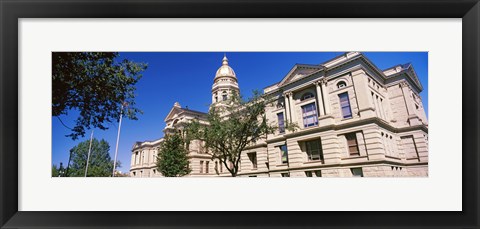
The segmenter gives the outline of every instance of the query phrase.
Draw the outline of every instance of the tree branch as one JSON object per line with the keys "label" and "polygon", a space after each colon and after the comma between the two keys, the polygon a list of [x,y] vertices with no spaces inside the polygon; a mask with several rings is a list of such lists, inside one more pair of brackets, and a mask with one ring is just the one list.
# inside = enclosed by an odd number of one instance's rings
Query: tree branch
{"label": "tree branch", "polygon": [[56,116],[59,121],[60,121],[63,126],[71,130],[73,130],[73,129],[65,125],[62,120],[61,120],[59,116]]}

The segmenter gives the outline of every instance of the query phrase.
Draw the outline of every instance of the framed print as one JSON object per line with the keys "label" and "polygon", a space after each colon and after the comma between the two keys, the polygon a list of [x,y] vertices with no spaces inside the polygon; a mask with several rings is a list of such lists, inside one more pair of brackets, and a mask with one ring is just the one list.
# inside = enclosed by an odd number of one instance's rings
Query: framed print
{"label": "framed print", "polygon": [[[317,1],[308,2],[282,1],[107,1],[1,1],[1,63],[0,220],[2,228],[99,227],[124,228],[156,227],[160,228],[209,227],[242,228],[313,227],[324,228],[396,228],[401,227],[478,228],[478,121],[479,1]],[[260,93],[246,92],[261,88]]]}

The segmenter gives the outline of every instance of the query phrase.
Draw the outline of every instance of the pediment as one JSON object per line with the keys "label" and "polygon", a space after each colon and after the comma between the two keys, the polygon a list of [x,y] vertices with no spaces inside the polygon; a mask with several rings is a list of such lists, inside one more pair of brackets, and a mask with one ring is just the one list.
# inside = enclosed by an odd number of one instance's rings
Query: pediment
{"label": "pediment", "polygon": [[180,113],[184,111],[180,108],[176,106],[174,106],[170,111],[164,120],[165,122],[169,122],[167,121],[170,120],[174,118],[180,114]]}
{"label": "pediment", "polygon": [[141,146],[141,143],[143,143],[138,141],[134,143],[132,147],[132,149],[139,148],[137,147]]}
{"label": "pediment", "polygon": [[419,80],[415,70],[414,69],[412,65],[410,65],[408,69],[408,74],[410,77],[415,83],[420,88],[418,89],[423,90],[423,88]]}
{"label": "pediment", "polygon": [[314,73],[321,71],[323,68],[319,65],[306,65],[296,64],[282,80],[277,86],[281,86],[301,79]]}

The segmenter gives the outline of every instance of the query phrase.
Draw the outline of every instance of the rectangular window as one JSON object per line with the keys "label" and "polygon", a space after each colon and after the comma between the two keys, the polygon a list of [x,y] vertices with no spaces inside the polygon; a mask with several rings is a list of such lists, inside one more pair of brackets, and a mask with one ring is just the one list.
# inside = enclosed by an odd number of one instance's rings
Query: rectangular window
{"label": "rectangular window", "polygon": [[200,161],[200,173],[203,173],[203,161]]}
{"label": "rectangular window", "polygon": [[278,113],[277,115],[278,121],[279,133],[285,133],[284,117],[283,111],[282,113]]}
{"label": "rectangular window", "polygon": [[289,173],[281,173],[281,176],[284,177],[290,177]]}
{"label": "rectangular window", "polygon": [[323,154],[321,145],[320,140],[312,140],[314,141],[309,141],[305,142],[308,159],[309,161],[320,160],[323,162],[324,158],[323,159]]}
{"label": "rectangular window", "polygon": [[322,177],[322,175],[321,170],[316,170],[315,173],[316,177]]}
{"label": "rectangular window", "polygon": [[351,170],[353,177],[363,177],[363,173],[362,168],[351,168]]}
{"label": "rectangular window", "polygon": [[351,155],[360,155],[359,153],[358,144],[357,140],[356,135],[355,133],[348,133],[350,134],[346,134],[345,136],[347,140],[347,144],[349,153]]}
{"label": "rectangular window", "polygon": [[350,118],[352,117],[352,113],[351,111],[349,97],[347,92],[339,94],[340,104],[341,109],[343,118]]}
{"label": "rectangular window", "polygon": [[312,177],[312,171],[305,171],[306,176],[308,177]]}
{"label": "rectangular window", "polygon": [[205,167],[205,173],[209,173],[209,161],[206,161],[205,164],[206,164]]}
{"label": "rectangular window", "polygon": [[302,112],[304,128],[305,127],[315,126],[318,125],[318,118],[317,116],[315,103],[312,103],[302,106]]}
{"label": "rectangular window", "polygon": [[257,169],[257,156],[256,152],[252,152],[254,153],[249,153],[247,154],[252,164],[252,168],[255,169]]}
{"label": "rectangular window", "polygon": [[279,147],[280,149],[281,158],[282,164],[284,164],[288,163],[288,153],[287,146],[285,145],[283,145]]}

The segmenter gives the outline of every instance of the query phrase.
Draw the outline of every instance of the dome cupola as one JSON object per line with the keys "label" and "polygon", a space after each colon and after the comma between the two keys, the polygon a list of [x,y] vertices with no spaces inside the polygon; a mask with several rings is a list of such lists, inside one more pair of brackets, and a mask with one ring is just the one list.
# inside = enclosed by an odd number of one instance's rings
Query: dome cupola
{"label": "dome cupola", "polygon": [[235,73],[233,69],[229,65],[228,59],[225,54],[222,60],[222,66],[217,70],[212,87],[212,104],[218,105],[231,98],[233,94],[239,95],[239,90],[238,81]]}
{"label": "dome cupola", "polygon": [[220,77],[231,77],[236,78],[236,75],[234,71],[228,64],[228,59],[225,54],[224,57],[222,61],[222,65],[217,71],[214,80]]}

